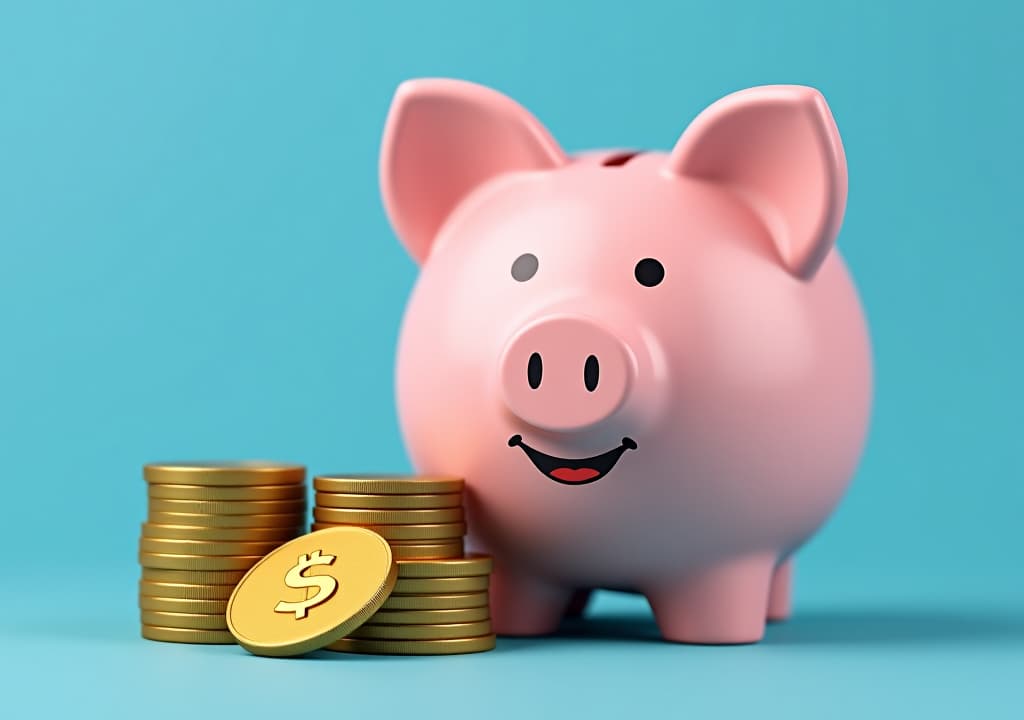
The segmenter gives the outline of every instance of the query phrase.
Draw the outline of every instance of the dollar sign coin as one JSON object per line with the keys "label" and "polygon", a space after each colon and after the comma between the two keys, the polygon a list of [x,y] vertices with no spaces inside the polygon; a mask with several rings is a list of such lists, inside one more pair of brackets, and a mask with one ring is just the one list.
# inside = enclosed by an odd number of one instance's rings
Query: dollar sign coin
{"label": "dollar sign coin", "polygon": [[240,645],[254,654],[279,657],[304,654],[325,646],[347,635],[362,624],[380,608],[393,589],[398,571],[388,542],[374,531],[348,525],[320,530],[287,542],[258,561],[239,582],[228,602],[226,615],[228,628]]}
{"label": "dollar sign coin", "polygon": [[309,609],[326,601],[335,593],[338,587],[338,581],[330,575],[318,576],[305,576],[302,572],[315,565],[331,565],[337,557],[333,555],[322,555],[322,551],[318,549],[312,553],[300,555],[296,564],[285,574],[285,584],[292,588],[301,589],[316,587],[316,594],[304,600],[295,602],[280,600],[274,608],[275,612],[286,613],[294,613],[296,621],[307,617]]}

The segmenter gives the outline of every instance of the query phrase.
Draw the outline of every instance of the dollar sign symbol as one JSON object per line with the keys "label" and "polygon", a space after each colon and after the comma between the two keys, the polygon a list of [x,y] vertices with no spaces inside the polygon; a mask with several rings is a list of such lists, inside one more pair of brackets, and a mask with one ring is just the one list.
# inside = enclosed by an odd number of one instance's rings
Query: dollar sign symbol
{"label": "dollar sign symbol", "polygon": [[308,576],[301,574],[308,568],[315,565],[331,565],[335,560],[337,556],[329,555],[322,555],[320,549],[308,554],[300,555],[296,565],[289,570],[285,577],[285,584],[291,588],[302,589],[316,587],[317,591],[312,597],[298,602],[279,601],[273,611],[284,613],[294,612],[296,621],[305,618],[308,614],[309,609],[326,601],[335,593],[338,587],[338,581],[330,575]]}

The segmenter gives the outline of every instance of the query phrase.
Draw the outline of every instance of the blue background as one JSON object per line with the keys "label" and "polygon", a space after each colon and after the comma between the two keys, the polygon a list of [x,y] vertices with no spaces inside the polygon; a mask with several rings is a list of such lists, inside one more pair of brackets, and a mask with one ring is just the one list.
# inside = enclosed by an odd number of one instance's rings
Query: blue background
{"label": "blue background", "polygon": [[[4,475],[2,673],[8,704],[46,714],[131,710],[180,717],[184,709],[292,716],[318,702],[338,715],[568,713],[584,707],[597,716],[678,708],[698,715],[933,716],[1020,717],[1024,651],[1021,275],[1024,224],[1020,213],[1022,16],[1008,3],[771,2],[485,3],[52,2],[4,3],[0,12],[0,466]],[[135,549],[146,498],[139,468],[148,460],[202,457],[266,457],[302,461],[315,472],[408,469],[393,410],[392,357],[401,311],[417,272],[389,230],[378,199],[375,158],[390,94],[403,78],[457,76],[495,86],[530,107],[568,150],[613,146],[669,148],[694,114],[726,92],[762,83],[807,83],[823,90],[840,125],[849,161],[851,195],[840,245],[862,292],[877,349],[877,399],[868,450],[847,501],[799,559],[796,616],[754,647],[706,648],[659,644],[644,601],[609,593],[598,598],[592,621],[548,641],[502,640],[497,653],[440,660],[326,655],[299,661],[256,660],[239,649],[150,644],[137,639]]]}

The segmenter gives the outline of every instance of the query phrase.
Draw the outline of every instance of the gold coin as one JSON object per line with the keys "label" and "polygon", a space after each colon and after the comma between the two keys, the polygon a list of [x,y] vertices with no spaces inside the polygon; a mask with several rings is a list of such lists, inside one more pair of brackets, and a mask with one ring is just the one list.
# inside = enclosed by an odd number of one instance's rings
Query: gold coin
{"label": "gold coin", "polygon": [[492,630],[490,622],[486,621],[431,625],[427,624],[415,625],[378,625],[364,624],[352,632],[348,637],[355,639],[427,640],[435,640],[476,637],[491,634]]}
{"label": "gold coin", "polygon": [[145,567],[184,570],[247,570],[263,557],[262,555],[242,556],[206,556],[186,554],[153,553],[140,551],[138,555],[139,564]]}
{"label": "gold coin", "polygon": [[397,576],[390,546],[378,535],[364,528],[347,527],[321,530],[291,541],[266,556],[247,573],[230,598],[227,613],[229,627],[240,644],[255,655],[286,656],[303,654],[324,646],[354,630],[375,612],[391,592]]}
{"label": "gold coin", "polygon": [[277,542],[251,543],[247,542],[196,541],[192,540],[165,539],[142,537],[140,541],[140,549],[145,552],[213,556],[264,555],[283,543]]}
{"label": "gold coin", "polygon": [[374,654],[417,655],[442,655],[480,652],[492,650],[496,645],[496,636],[492,634],[479,637],[442,640],[375,640],[344,638],[326,647],[327,651]]}
{"label": "gold coin", "polygon": [[150,484],[148,490],[148,498],[212,501],[273,501],[306,499],[306,488],[305,484],[225,487],[194,485]]}
{"label": "gold coin", "polygon": [[465,593],[441,595],[393,595],[386,600],[380,609],[384,610],[432,610],[489,607],[489,595],[486,591],[478,593]]}
{"label": "gold coin", "polygon": [[143,624],[141,631],[142,637],[147,639],[168,642],[202,644],[235,644],[234,638],[228,631],[220,630],[202,630],[168,627],[160,627]]}
{"label": "gold coin", "polygon": [[242,578],[247,570],[206,571],[200,570],[185,570],[161,568],[142,567],[141,581],[165,583],[174,583],[190,585],[230,585],[234,587]]}
{"label": "gold coin", "polygon": [[380,510],[329,508],[315,507],[313,513],[316,521],[330,523],[377,525],[459,523],[464,521],[464,512],[461,507],[417,510]]}
{"label": "gold coin", "polygon": [[462,556],[464,551],[463,543],[461,539],[456,542],[432,543],[401,543],[391,542],[392,553],[395,560],[430,559],[439,559],[456,558]]}
{"label": "gold coin", "polygon": [[141,618],[143,625],[154,625],[162,627],[171,627],[193,629],[222,630],[227,628],[226,616],[222,613],[210,614],[187,613],[141,610]]}
{"label": "gold coin", "polygon": [[175,525],[166,525],[151,523],[142,523],[142,536],[151,538],[204,541],[237,542],[275,542],[279,544],[306,533],[304,526],[299,526],[288,528],[228,528]]}
{"label": "gold coin", "polygon": [[[370,529],[389,540],[449,540],[463,537],[466,532],[466,523],[455,523],[412,525],[375,525],[352,523],[358,526]],[[348,523],[312,523],[313,530],[344,525]]]}
{"label": "gold coin", "polygon": [[205,527],[282,529],[298,526],[305,526],[307,515],[306,511],[279,514],[241,515],[185,513],[179,512],[167,512],[155,511],[151,508],[147,518],[151,524],[178,525]]}
{"label": "gold coin", "polygon": [[141,595],[139,599],[140,610],[182,613],[215,614],[223,616],[226,611],[227,599],[213,600],[200,600],[176,598],[164,598],[145,595]]}
{"label": "gold coin", "polygon": [[180,484],[212,486],[253,486],[303,483],[305,479],[305,467],[300,465],[260,461],[243,461],[241,462],[208,462],[156,463],[144,465],[144,478],[148,483],[165,484]]}
{"label": "gold coin", "polygon": [[430,624],[430,625],[484,621],[490,618],[488,606],[470,608],[431,610],[380,610],[372,616],[368,622],[377,625]]}
{"label": "gold coin", "polygon": [[461,478],[433,476],[346,475],[315,476],[313,484],[316,491],[324,492],[367,494],[438,494],[461,493],[464,483]]}
{"label": "gold coin", "polygon": [[388,525],[370,526],[377,532],[389,540],[393,540],[401,544],[412,544],[419,541],[449,541],[462,538],[466,533],[466,523],[447,523],[412,525]]}
{"label": "gold coin", "polygon": [[399,562],[399,578],[449,578],[488,575],[492,572],[492,558],[488,555],[475,553],[460,558],[437,560]]}
{"label": "gold coin", "polygon": [[175,598],[191,600],[216,600],[226,602],[237,583],[215,585],[160,582],[141,580],[139,584],[139,591],[140,595],[164,598]]}
{"label": "gold coin", "polygon": [[487,591],[489,586],[489,576],[480,576],[445,578],[399,578],[396,584],[392,594],[444,594]]}
{"label": "gold coin", "polygon": [[149,499],[149,511],[164,512],[227,515],[256,515],[304,513],[307,507],[306,499],[271,501],[267,500],[249,501],[237,500],[215,501],[160,499]]}
{"label": "gold coin", "polygon": [[315,496],[316,505],[323,507],[330,507],[356,509],[429,509],[458,507],[462,505],[462,493],[446,493],[399,495],[317,492]]}

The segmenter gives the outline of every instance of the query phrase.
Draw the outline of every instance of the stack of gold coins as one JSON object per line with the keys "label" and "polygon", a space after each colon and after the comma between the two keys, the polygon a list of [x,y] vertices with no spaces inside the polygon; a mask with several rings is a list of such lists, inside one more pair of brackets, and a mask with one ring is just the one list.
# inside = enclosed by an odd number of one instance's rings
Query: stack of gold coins
{"label": "stack of gold coins", "polygon": [[462,503],[463,480],[455,477],[405,476],[315,476],[314,530],[338,526],[359,526],[376,532],[388,542],[398,566],[398,578],[391,595],[373,616],[349,635],[329,645],[327,649],[349,652],[432,655],[477,652],[493,649],[496,641],[490,626],[488,586],[492,560],[485,556],[463,557],[466,527]]}
{"label": "stack of gold coins", "polygon": [[463,480],[458,478],[419,476],[412,477],[390,476],[347,475],[343,476],[318,476],[314,478],[315,500],[313,530],[342,526],[357,526],[370,529],[387,539],[396,560],[459,558],[464,554],[463,537],[466,531],[462,501]]}
{"label": "stack of gold coins", "polygon": [[376,613],[346,637],[327,646],[329,650],[360,653],[424,655],[458,654],[487,651],[495,648],[495,636],[492,631],[489,614],[489,578],[492,567],[491,557],[482,555],[473,555],[456,559],[398,561],[398,578],[391,594]]}
{"label": "stack of gold coins", "polygon": [[149,494],[148,521],[142,525],[139,558],[142,569],[139,600],[143,638],[162,641],[215,644],[236,642],[228,629],[225,614],[228,600],[237,583],[256,562],[279,545],[306,532],[307,504],[304,466],[262,462],[235,463],[185,463],[145,465],[144,472]]}

